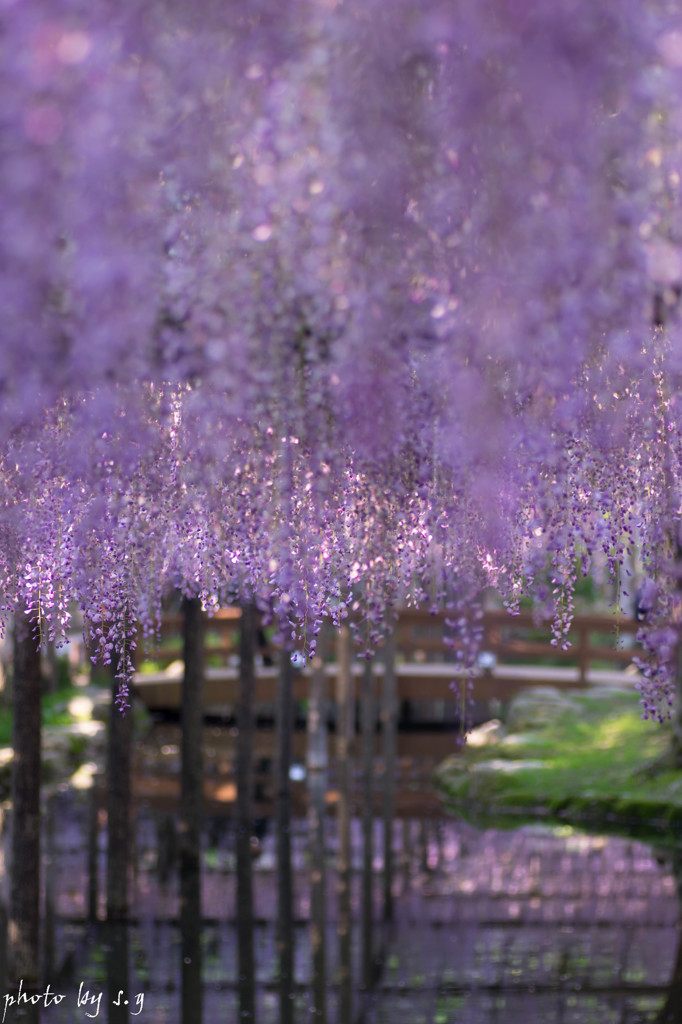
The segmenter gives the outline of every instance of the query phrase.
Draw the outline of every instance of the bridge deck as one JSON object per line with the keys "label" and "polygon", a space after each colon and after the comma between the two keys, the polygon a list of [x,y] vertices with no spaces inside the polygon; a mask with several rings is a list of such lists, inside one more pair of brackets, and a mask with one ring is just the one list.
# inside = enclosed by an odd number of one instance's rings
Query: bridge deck
{"label": "bridge deck", "polygon": [[[471,695],[475,700],[507,699],[523,689],[531,686],[548,685],[561,689],[577,689],[595,685],[618,686],[632,686],[638,675],[630,670],[588,669],[583,680],[577,667],[551,667],[540,665],[497,665],[487,670],[477,670],[472,677],[473,688]],[[395,666],[397,697],[398,701],[457,701],[461,699],[458,684],[467,679],[457,665],[425,663],[421,664],[399,664]],[[150,710],[179,710],[183,675],[158,672],[149,674],[135,673],[134,684],[136,693]],[[236,703],[239,671],[236,667],[206,668],[204,699],[206,710],[221,709]],[[256,670],[256,703],[268,704],[276,700],[278,668],[265,666]],[[309,697],[311,672],[305,668],[297,674],[294,683],[294,700],[301,701]],[[325,666],[330,698],[337,672],[335,664]],[[371,667],[379,686],[384,676],[384,666],[378,662]],[[363,664],[355,664],[352,671],[356,684],[364,671]]]}

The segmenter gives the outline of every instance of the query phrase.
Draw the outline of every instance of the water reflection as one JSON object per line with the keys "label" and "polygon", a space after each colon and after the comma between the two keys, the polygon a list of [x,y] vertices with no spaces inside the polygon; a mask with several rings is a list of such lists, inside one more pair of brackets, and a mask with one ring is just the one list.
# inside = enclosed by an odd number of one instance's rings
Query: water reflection
{"label": "water reflection", "polygon": [[181,1015],[183,1024],[193,1021],[197,1024],[202,1024],[203,1018],[202,936],[201,882],[199,865],[193,862],[188,863],[183,860],[181,868],[180,892],[181,914],[180,912],[181,944],[180,972],[181,976]]}
{"label": "water reflection", "polygon": [[[124,922],[112,921],[103,925],[103,946],[106,957],[106,995],[108,1011],[108,1024],[128,1024],[129,1020],[131,997],[129,962],[129,927]],[[78,1001],[86,1016],[98,1015],[102,1008],[98,1001],[100,997],[96,992],[86,994],[81,990]],[[85,1002],[89,998],[91,1002]]]}
{"label": "water reflection", "polygon": [[295,941],[291,835],[292,821],[291,773],[292,765],[292,738],[294,723],[294,709],[293,692],[294,668],[290,655],[280,659],[279,682],[277,697],[277,732],[275,778],[276,789],[274,814],[276,846],[277,901],[276,948],[277,956],[280,1024],[294,1024],[294,951]]}
{"label": "water reflection", "polygon": [[[637,843],[527,827],[512,833],[478,832],[463,823],[414,815],[395,822],[391,834],[395,872],[391,929],[383,930],[381,801],[372,825],[373,990],[362,993],[363,825],[357,793],[348,822],[350,920],[347,935],[341,929],[344,913],[339,891],[346,829],[331,798],[324,811],[313,763],[306,774],[315,818],[291,813],[286,844],[271,826],[250,847],[253,884],[254,1018],[257,1024],[300,1024],[314,1017],[344,1024],[357,1024],[364,1008],[377,1024],[494,1024],[525,1024],[530,1020],[568,1024],[670,1024],[682,1020],[682,959],[677,898],[682,892],[682,852],[661,854]],[[7,1004],[6,1020],[63,1024],[94,1019],[120,1024],[138,1019],[149,1024],[202,1024],[202,1020],[239,1020],[238,914],[235,829],[212,809],[205,823],[202,847],[203,909],[200,905],[199,875],[166,854],[165,845],[175,833],[171,812],[139,807],[136,832],[138,868],[130,901],[135,921],[87,924],[89,806],[68,796],[55,802],[50,843],[53,876],[41,899],[54,898],[53,972],[45,971],[42,984],[65,996],[61,1005]],[[342,790],[338,764],[329,762],[322,797]],[[280,975],[285,953],[291,953],[291,974],[285,988]],[[352,983],[353,1007],[348,1013],[343,967]],[[291,907],[289,932],[281,931],[281,909]],[[277,855],[288,848],[289,869],[283,874]],[[326,885],[316,890],[315,870],[326,874]],[[325,961],[319,960],[319,938],[325,938]],[[289,812],[297,809],[294,783]],[[318,989],[321,974],[327,979],[324,994]]]}
{"label": "water reflection", "polygon": [[[373,920],[375,935],[373,992],[357,988],[356,1015],[366,1010],[380,1024],[467,1020],[473,1024],[523,1024],[530,1019],[595,1024],[613,1020],[665,1024],[681,1020],[680,951],[675,914],[661,922],[661,906],[672,907],[682,855],[674,857],[675,875],[640,844],[578,836],[561,837],[546,830],[521,830],[517,836],[494,833],[481,834],[450,821],[413,820],[393,829],[393,851],[404,872],[395,889],[395,920],[390,932],[380,930],[382,905],[374,885]],[[296,883],[296,987],[285,1011],[291,1021],[326,1019],[353,1023],[361,1018],[341,1016],[339,909],[331,884],[322,902],[315,897],[321,848],[326,873],[333,873],[341,837],[335,819],[327,816],[322,829],[324,845],[320,846],[317,818],[293,821],[290,846]],[[276,836],[265,835],[254,863],[255,925],[255,1020],[269,1024],[282,1024],[276,938]],[[360,954],[363,923],[363,821],[353,818],[352,923],[353,948]],[[232,1006],[239,979],[233,974],[232,986],[214,985],[204,976],[209,1019]],[[326,937],[326,993],[319,996],[319,929]],[[229,925],[220,927],[223,963],[235,955]],[[362,962],[357,958],[352,972],[356,985],[362,981]],[[183,1009],[182,1024],[198,1020],[191,1008]],[[307,780],[315,801],[315,776]],[[374,876],[382,873],[375,858]]]}
{"label": "water reflection", "polygon": [[325,1024],[327,1016],[327,949],[326,860],[325,837],[327,779],[327,739],[326,722],[327,718],[326,685],[323,663],[318,656],[315,661],[311,678],[310,695],[308,710],[308,811],[310,878],[310,940],[312,956],[311,971],[311,1000],[309,1011],[315,1020]]}

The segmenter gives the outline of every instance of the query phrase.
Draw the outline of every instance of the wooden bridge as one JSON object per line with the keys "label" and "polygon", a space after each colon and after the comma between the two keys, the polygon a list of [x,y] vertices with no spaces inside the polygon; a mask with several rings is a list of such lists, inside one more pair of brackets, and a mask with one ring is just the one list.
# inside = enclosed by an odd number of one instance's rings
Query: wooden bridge
{"label": "wooden bridge", "polygon": [[[549,685],[563,689],[584,688],[591,685],[621,685],[633,677],[622,670],[629,666],[634,675],[635,635],[639,627],[633,619],[603,614],[575,615],[569,636],[570,646],[566,651],[552,645],[549,624],[539,627],[529,611],[513,616],[502,610],[486,611],[482,620],[483,636],[482,653],[472,673],[464,671],[448,641],[445,616],[418,609],[401,610],[392,642],[379,648],[369,667],[380,689],[388,674],[395,683],[397,700],[401,703],[445,702],[455,711],[470,678],[469,696],[475,701],[506,700],[528,686]],[[226,607],[206,621],[204,701],[207,713],[229,714],[237,699],[240,610]],[[142,660],[134,679],[136,692],[150,710],[171,711],[179,709],[183,672],[180,614],[164,615],[160,647],[147,653],[156,669],[149,672]],[[262,707],[275,703],[278,681],[278,651],[264,641],[256,671],[256,704]],[[328,630],[324,643],[324,671],[332,694],[339,667],[345,660],[338,645],[349,642],[346,632]],[[301,667],[294,680],[294,700],[303,701],[309,697],[312,666]],[[366,670],[367,661],[350,651],[351,678],[357,683]]]}
{"label": "wooden bridge", "polygon": [[[215,820],[234,817],[238,836],[251,826],[257,842],[267,846],[269,836],[304,836],[306,864],[311,868],[306,933],[310,948],[310,1006],[324,1006],[326,981],[334,972],[338,985],[339,1019],[358,1023],[370,1020],[380,964],[387,964],[384,978],[389,985],[389,965],[417,923],[409,919],[413,886],[400,889],[397,835],[404,850],[425,849],[420,877],[428,877],[428,833],[443,835],[443,808],[430,783],[437,762],[457,748],[451,729],[435,732],[432,722],[444,719],[443,708],[457,716],[468,697],[467,677],[447,642],[444,617],[415,610],[402,612],[390,639],[369,662],[353,651],[348,627],[322,636],[318,655],[293,681],[294,700],[306,701],[306,732],[280,727],[288,716],[271,714],[289,687],[279,685],[278,652],[264,641],[255,677],[255,705],[269,705],[272,720],[255,729],[250,707],[244,715],[244,686],[239,687],[239,612],[230,608],[205,623],[206,711],[232,718],[239,703],[236,728],[204,723],[203,746],[203,808]],[[624,683],[631,664],[637,623],[594,615],[575,618],[570,638],[573,646],[564,652],[550,645],[549,628],[537,629],[531,615],[510,616],[497,610],[484,614],[482,656],[473,672],[472,695],[475,700],[506,699],[524,687],[550,683],[561,688]],[[183,725],[169,721],[157,722],[137,744],[133,790],[137,807],[172,813],[178,806],[182,770]],[[181,616],[167,617],[154,673],[140,671],[134,679],[138,693],[151,709],[175,710],[179,708],[184,667],[181,659]],[[398,730],[402,703],[428,705],[414,730]],[[429,963],[443,939],[419,931]],[[338,952],[338,961],[326,966],[324,942]],[[439,905],[450,907],[454,890],[444,885]],[[209,889],[210,906],[226,906],[215,887]],[[375,856],[383,846],[380,897]],[[238,770],[250,758],[254,774],[247,776]],[[335,724],[333,736],[328,731],[324,706]],[[353,990],[354,978],[363,980],[360,993]],[[247,809],[242,794],[253,788]]]}

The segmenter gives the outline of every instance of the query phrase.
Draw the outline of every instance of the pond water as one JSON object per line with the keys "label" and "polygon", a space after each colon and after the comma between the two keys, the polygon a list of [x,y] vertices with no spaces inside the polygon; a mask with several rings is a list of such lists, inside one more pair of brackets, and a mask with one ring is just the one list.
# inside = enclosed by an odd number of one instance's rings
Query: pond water
{"label": "pond water", "polygon": [[[394,867],[392,921],[384,921],[383,822],[374,820],[371,889],[367,884],[361,819],[352,818],[351,1005],[343,1001],[336,869],[340,837],[333,812],[325,820],[324,930],[326,939],[324,975],[312,952],[311,833],[307,817],[294,817],[291,835],[294,923],[288,942],[293,946],[295,982],[288,1019],[296,1024],[312,1020],[350,1024],[529,1024],[617,1024],[682,1021],[679,912],[674,865],[654,850],[637,842],[533,826],[510,831],[482,831],[439,814],[434,796],[417,785],[391,829]],[[0,1007],[2,1019],[63,1024],[97,1019],[115,1024],[137,1020],[150,1024],[197,1024],[240,1020],[234,826],[228,814],[208,814],[204,830],[201,883],[201,925],[182,932],[175,815],[171,808],[144,796],[137,801],[130,923],[117,926],[88,922],[87,848],[89,795],[66,790],[56,798],[54,847],[45,878],[48,903],[43,984],[32,1007],[4,985]],[[256,1024],[282,1024],[278,978],[276,838],[271,821],[261,818],[254,827],[253,866]],[[372,902],[371,985],[364,983],[368,895]],[[105,834],[99,834],[99,876],[104,877]]]}

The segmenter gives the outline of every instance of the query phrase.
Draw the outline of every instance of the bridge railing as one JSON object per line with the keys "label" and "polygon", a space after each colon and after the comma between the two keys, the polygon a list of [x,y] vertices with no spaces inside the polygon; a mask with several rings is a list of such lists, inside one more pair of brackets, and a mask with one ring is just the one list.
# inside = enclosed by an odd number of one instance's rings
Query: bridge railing
{"label": "bridge railing", "polygon": [[[391,649],[398,701],[461,701],[464,683],[471,678],[471,693],[476,700],[507,699],[524,687],[547,684],[563,688],[584,687],[595,683],[616,684],[627,679],[622,670],[631,663],[636,650],[635,638],[639,624],[625,617],[600,614],[575,615],[568,638],[570,645],[566,650],[552,644],[549,623],[537,624],[529,611],[513,616],[503,610],[485,611],[481,623],[483,631],[482,654],[472,673],[463,671],[457,657],[457,647],[449,641],[445,615],[422,609],[405,609],[399,613]],[[206,671],[205,704],[228,705],[235,701],[238,669],[238,642],[241,614],[239,608],[225,608],[207,620],[205,645]],[[181,614],[168,614],[163,618],[160,645],[148,652],[156,671],[148,672],[142,661],[135,680],[138,691],[149,707],[179,707],[182,672]],[[256,701],[262,704],[276,700],[279,652],[262,631],[256,678]],[[330,682],[335,678],[340,658],[331,628],[321,648],[325,653],[325,672]],[[295,683],[295,699],[305,700],[308,693],[310,669],[299,671]],[[385,653],[380,646],[373,661],[373,672],[381,682],[386,672]],[[364,658],[351,659],[354,678],[364,671]]]}

